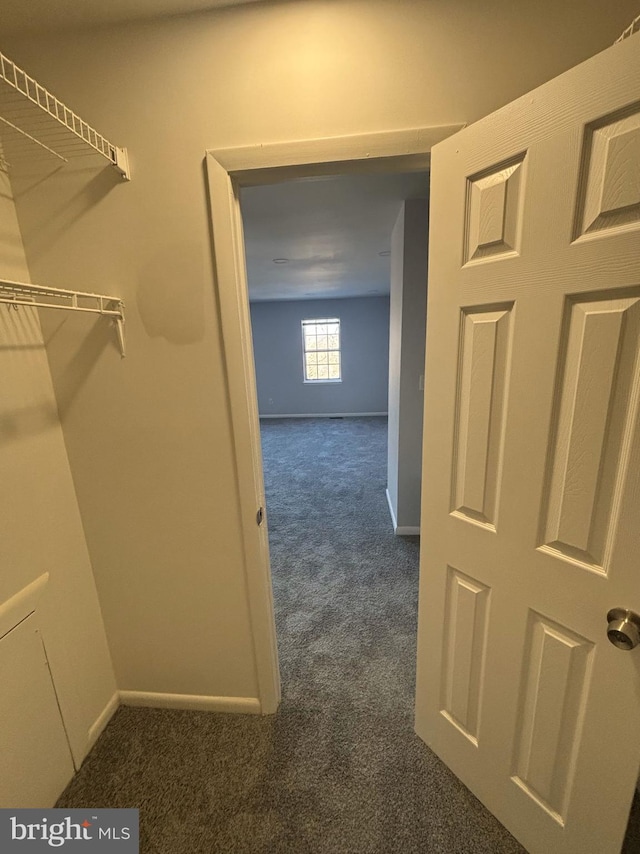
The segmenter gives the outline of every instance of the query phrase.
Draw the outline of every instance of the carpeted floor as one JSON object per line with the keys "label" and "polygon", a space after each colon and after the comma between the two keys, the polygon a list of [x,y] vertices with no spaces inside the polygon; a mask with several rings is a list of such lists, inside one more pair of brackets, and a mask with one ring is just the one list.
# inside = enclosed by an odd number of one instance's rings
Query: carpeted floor
{"label": "carpeted floor", "polygon": [[521,854],[524,850],[412,732],[418,560],[418,539],[393,536],[386,501],[386,422],[384,418],[268,420],[262,426],[270,539],[284,700],[277,715],[267,718],[187,712],[121,708],[60,800],[60,807],[140,807],[143,854],[400,854]]}

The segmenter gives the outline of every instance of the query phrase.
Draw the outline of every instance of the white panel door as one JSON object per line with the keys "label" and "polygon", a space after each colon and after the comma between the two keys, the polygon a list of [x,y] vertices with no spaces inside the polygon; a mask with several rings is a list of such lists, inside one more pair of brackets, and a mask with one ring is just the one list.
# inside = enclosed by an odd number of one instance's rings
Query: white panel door
{"label": "white panel door", "polygon": [[432,154],[430,265],[425,402],[422,544],[416,713],[416,731],[522,843],[533,854],[618,854],[640,765],[640,648],[623,652],[607,640],[607,611],[616,606],[640,612],[640,145],[640,35],[635,35],[436,146]]}

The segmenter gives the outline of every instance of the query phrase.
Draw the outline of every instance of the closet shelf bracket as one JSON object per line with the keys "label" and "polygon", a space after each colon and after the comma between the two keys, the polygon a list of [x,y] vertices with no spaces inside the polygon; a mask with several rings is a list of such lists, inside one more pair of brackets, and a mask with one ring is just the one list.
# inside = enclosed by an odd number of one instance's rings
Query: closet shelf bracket
{"label": "closet shelf bracket", "polygon": [[116,297],[72,290],[60,289],[0,279],[0,302],[16,309],[20,306],[25,306],[99,314],[110,318],[115,325],[121,357],[125,357],[124,302]]}

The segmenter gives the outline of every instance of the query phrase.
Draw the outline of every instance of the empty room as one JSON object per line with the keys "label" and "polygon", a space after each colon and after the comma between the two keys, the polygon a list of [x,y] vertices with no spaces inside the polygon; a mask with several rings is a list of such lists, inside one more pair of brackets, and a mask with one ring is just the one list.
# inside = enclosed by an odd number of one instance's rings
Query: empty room
{"label": "empty room", "polygon": [[[418,583],[419,481],[422,427],[422,373],[424,369],[428,225],[427,174],[359,175],[296,181],[243,190],[241,202],[266,497],[266,507],[283,698],[280,711],[299,709],[348,728],[366,742],[367,727],[357,711],[379,709],[387,716],[405,720],[412,715],[414,684],[415,639]],[[399,493],[404,520],[416,523],[399,529],[386,497],[391,481],[395,509]],[[400,419],[403,433],[403,470],[399,478]],[[352,739],[346,739],[344,750],[355,750]]]}

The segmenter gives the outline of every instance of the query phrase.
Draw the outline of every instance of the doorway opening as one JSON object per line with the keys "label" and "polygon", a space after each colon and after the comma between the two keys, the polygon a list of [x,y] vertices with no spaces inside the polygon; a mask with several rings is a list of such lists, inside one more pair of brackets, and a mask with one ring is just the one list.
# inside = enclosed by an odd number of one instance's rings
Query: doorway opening
{"label": "doorway opening", "polygon": [[242,530],[245,547],[245,566],[261,712],[269,714],[277,709],[281,695],[268,542],[265,526],[260,524],[265,498],[262,468],[259,419],[253,357],[240,195],[241,188],[303,178],[342,175],[428,171],[431,147],[463,126],[456,125],[342,138],[207,152],[207,162],[214,257],[230,399]]}
{"label": "doorway opening", "polygon": [[280,659],[288,698],[339,706],[345,702],[370,706],[394,688],[387,705],[412,709],[417,601],[422,401],[420,378],[424,369],[428,224],[428,174],[423,172],[364,174],[306,179],[241,189],[240,195],[266,495],[269,541]]}

